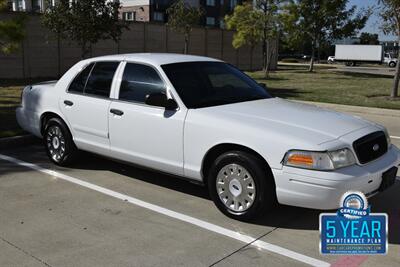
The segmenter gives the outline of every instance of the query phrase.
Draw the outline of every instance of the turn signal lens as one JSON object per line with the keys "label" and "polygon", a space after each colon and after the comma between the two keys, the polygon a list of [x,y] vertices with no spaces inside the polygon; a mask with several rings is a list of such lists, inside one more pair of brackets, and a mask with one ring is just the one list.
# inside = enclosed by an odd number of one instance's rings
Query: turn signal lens
{"label": "turn signal lens", "polygon": [[311,156],[307,155],[295,154],[291,154],[288,159],[288,163],[293,164],[303,164],[312,166],[313,164],[313,160]]}
{"label": "turn signal lens", "polygon": [[309,169],[318,170],[332,170],[348,166],[355,164],[355,158],[352,152],[348,148],[338,150],[334,151],[320,152],[309,151],[293,150],[287,152],[284,158],[282,163],[287,166]]}

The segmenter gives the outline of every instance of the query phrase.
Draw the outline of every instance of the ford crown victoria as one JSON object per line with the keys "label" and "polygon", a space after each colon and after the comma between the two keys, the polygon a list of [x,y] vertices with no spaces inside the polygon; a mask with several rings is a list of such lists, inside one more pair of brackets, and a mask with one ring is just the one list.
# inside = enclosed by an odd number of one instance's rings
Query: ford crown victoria
{"label": "ford crown victoria", "polygon": [[249,219],[264,214],[277,203],[319,209],[333,209],[338,207],[341,195],[349,190],[361,191],[370,196],[384,190],[394,183],[400,159],[398,148],[391,144],[387,130],[381,126],[363,119],[313,106],[272,97],[264,86],[257,83],[235,67],[219,60],[197,56],[170,54],[128,54],[100,57],[80,61],[64,74],[60,80],[28,86],[23,90],[21,107],[17,109],[17,119],[22,128],[42,138],[49,157],[55,164],[66,165],[74,160],[79,150],[87,151],[189,179],[207,185],[212,199],[222,212],[237,219]]}

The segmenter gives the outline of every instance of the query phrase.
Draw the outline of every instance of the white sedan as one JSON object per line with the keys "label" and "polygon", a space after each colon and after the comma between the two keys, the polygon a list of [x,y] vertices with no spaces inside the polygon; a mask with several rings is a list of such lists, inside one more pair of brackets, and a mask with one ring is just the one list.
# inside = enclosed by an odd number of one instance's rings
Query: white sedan
{"label": "white sedan", "polygon": [[384,190],[394,183],[400,159],[399,149],[392,144],[385,128],[369,121],[313,106],[272,97],[264,86],[257,83],[236,68],[219,60],[204,57],[172,54],[129,54],[100,57],[84,60],[76,64],[57,82],[49,82],[28,86],[23,90],[21,107],[17,108],[17,119],[23,129],[43,138],[48,157],[56,164],[65,166],[74,160],[80,149],[189,179],[207,185],[212,199],[222,212],[237,219],[249,219],[263,214],[277,203],[319,209],[338,209],[340,197],[348,190],[359,190],[370,196]]}

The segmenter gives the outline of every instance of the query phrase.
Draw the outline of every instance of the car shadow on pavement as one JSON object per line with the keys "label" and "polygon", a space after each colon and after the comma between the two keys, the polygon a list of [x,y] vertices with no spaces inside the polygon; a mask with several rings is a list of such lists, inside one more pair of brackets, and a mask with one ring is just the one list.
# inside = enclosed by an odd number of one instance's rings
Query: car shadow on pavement
{"label": "car shadow on pavement", "polygon": [[[194,196],[203,198],[211,201],[206,187],[197,185],[185,180],[167,174],[163,174],[150,170],[141,168],[123,163],[117,162],[88,153],[85,153],[85,162],[76,164],[74,168],[93,170],[104,169],[136,179]],[[300,230],[319,230],[319,217],[320,213],[336,213],[336,210],[325,211],[282,205],[278,204],[277,207],[272,210],[266,215],[250,223],[264,226]],[[394,203],[400,203],[400,195],[396,194],[400,189],[400,182],[397,182],[395,186],[384,192],[370,199],[369,202],[372,212],[381,213],[387,213],[389,217],[389,244],[400,244],[400,210]]]}
{"label": "car shadow on pavement", "polygon": [[[61,167],[57,167],[50,162],[41,146],[35,146],[30,151],[36,151],[29,155],[29,160],[18,156],[25,148],[13,149],[13,153],[6,154],[52,169],[58,169],[67,174],[69,169],[92,170],[105,170],[131,178],[179,192],[211,201],[206,187],[197,185],[184,179],[127,164],[114,161],[88,153],[82,153],[80,160],[67,168]],[[317,210],[281,205],[278,204],[274,209],[269,211],[266,215],[249,223],[258,225],[284,229],[305,230],[311,230],[318,231],[319,227],[319,217],[320,213],[335,213],[335,210],[327,211]],[[400,202],[400,194],[396,193],[400,190],[400,183],[398,180],[395,185],[386,191],[376,196],[369,199],[372,212],[379,213],[387,213],[389,217],[389,244],[400,244],[400,210],[397,204]],[[16,172],[17,168],[11,164],[2,164],[0,176],[8,172]]]}

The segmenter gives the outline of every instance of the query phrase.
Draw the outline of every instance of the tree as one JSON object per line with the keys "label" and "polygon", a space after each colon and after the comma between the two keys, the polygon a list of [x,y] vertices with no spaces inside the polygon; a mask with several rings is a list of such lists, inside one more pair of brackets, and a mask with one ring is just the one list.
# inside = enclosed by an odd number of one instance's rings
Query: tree
{"label": "tree", "polygon": [[378,34],[373,34],[365,32],[362,32],[360,36],[360,44],[373,45],[378,45],[379,43],[379,39]]}
{"label": "tree", "polygon": [[86,58],[91,51],[91,46],[101,40],[111,39],[118,43],[123,29],[127,28],[127,24],[118,19],[118,13],[121,6],[119,1],[96,0],[75,1],[65,0],[59,0],[54,7],[49,4],[42,19],[43,24],[59,37],[76,41],[81,48],[81,57]]}
{"label": "tree", "polygon": [[263,65],[264,76],[268,78],[268,71],[269,73],[271,59],[273,55],[276,51],[277,47],[268,44],[269,40],[278,38],[278,29],[279,25],[278,14],[279,9],[281,0],[255,0],[255,8],[262,12],[262,19],[263,23],[262,32],[263,30],[262,41]]}
{"label": "tree", "polygon": [[309,71],[313,72],[315,52],[322,43],[341,38],[353,36],[357,33],[357,31],[363,28],[370,14],[370,10],[361,10],[358,14],[355,5],[347,9],[348,0],[290,0],[284,7],[284,11],[282,15],[285,30],[288,34],[289,42],[294,44],[302,40],[307,39],[311,39],[311,57]]}
{"label": "tree", "polygon": [[264,32],[263,33],[264,26],[263,13],[259,10],[254,9],[251,3],[244,3],[246,4],[236,6],[232,15],[227,15],[225,18],[227,29],[231,30],[235,30],[232,42],[233,47],[237,49],[245,45],[249,45],[251,50],[250,59],[250,67],[252,70],[252,58],[254,47],[263,40]]}
{"label": "tree", "polygon": [[167,25],[177,32],[184,34],[184,54],[188,54],[189,37],[192,30],[193,26],[198,25],[201,17],[204,13],[202,9],[193,7],[188,4],[183,0],[178,0],[167,9],[166,12],[168,16],[168,20]]}
{"label": "tree", "polygon": [[[380,0],[381,8],[380,15],[383,20],[382,29],[385,34],[391,34],[396,35],[398,40],[397,43],[400,44],[400,0]],[[400,76],[400,61],[398,61],[396,65],[396,70],[395,74],[391,93],[391,97],[394,98],[398,97],[398,91]],[[400,51],[399,49],[397,58],[400,60]]]}
{"label": "tree", "polygon": [[[9,54],[19,49],[20,46],[25,36],[25,16],[19,15],[14,18],[8,19],[4,19],[0,20],[0,52],[5,54]],[[7,6],[8,0],[0,0],[0,11],[4,11],[7,10]]]}

